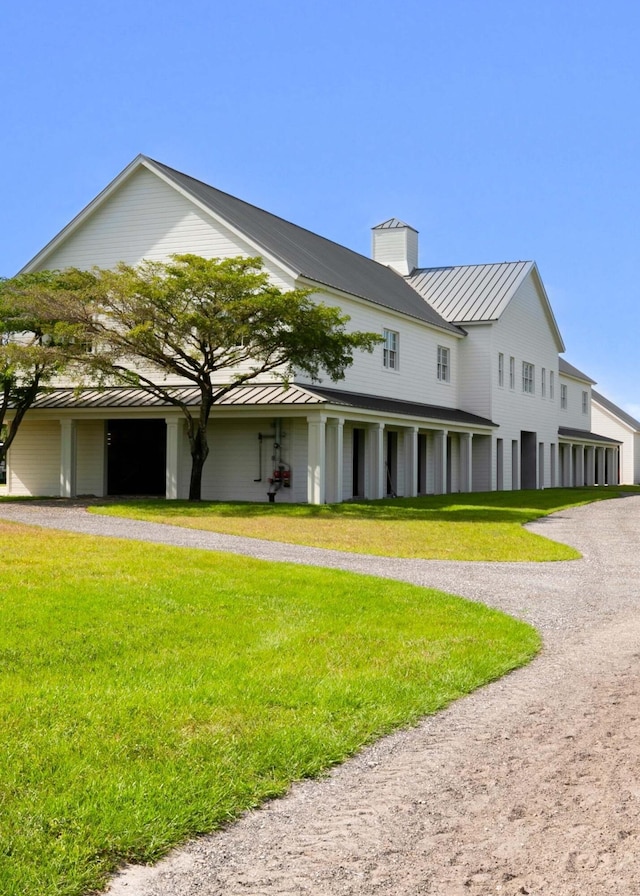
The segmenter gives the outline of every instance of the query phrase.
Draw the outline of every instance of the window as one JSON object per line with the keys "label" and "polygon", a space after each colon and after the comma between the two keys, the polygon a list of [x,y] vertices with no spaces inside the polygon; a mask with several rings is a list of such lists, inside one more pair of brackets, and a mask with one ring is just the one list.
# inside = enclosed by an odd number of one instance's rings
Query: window
{"label": "window", "polygon": [[546,369],[542,367],[541,372],[541,394],[542,398],[546,398]]}
{"label": "window", "polygon": [[398,332],[385,329],[383,332],[384,341],[383,348],[383,366],[388,369],[394,370],[398,369]]}
{"label": "window", "polygon": [[567,409],[567,384],[560,384],[560,405],[562,409]]}
{"label": "window", "polygon": [[582,411],[583,415],[588,413],[588,392],[583,390],[582,395]]}
{"label": "window", "polygon": [[550,400],[554,400],[554,371],[550,371],[549,376],[549,396]]}
{"label": "window", "polygon": [[498,359],[498,385],[503,388],[504,385],[504,354],[499,352]]}
{"label": "window", "polygon": [[522,392],[529,394],[534,394],[535,390],[535,384],[534,379],[535,373],[535,369],[534,365],[528,362],[522,362]]}
{"label": "window", "polygon": [[450,359],[449,349],[442,346],[438,346],[437,355],[437,380],[444,382],[449,382],[450,378]]}
{"label": "window", "polygon": [[509,365],[509,388],[514,391],[515,388],[515,358],[511,355]]}

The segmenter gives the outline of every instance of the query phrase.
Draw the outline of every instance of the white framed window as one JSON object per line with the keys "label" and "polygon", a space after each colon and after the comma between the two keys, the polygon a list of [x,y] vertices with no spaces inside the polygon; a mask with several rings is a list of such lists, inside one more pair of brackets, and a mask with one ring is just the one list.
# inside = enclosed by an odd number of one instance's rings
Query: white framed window
{"label": "white framed window", "polygon": [[560,384],[560,404],[561,408],[566,410],[568,405],[567,394],[567,384]]}
{"label": "white framed window", "polygon": [[583,415],[588,413],[588,392],[583,390],[582,395],[582,411]]}
{"label": "white framed window", "polygon": [[383,366],[388,369],[397,371],[398,367],[399,358],[398,354],[399,336],[398,332],[385,329],[383,331],[384,342],[383,345]]}
{"label": "white framed window", "polygon": [[498,383],[499,387],[504,387],[504,354],[499,352],[498,357]]}
{"label": "white framed window", "polygon": [[541,397],[544,398],[546,397],[546,369],[542,367],[541,372]]}
{"label": "white framed window", "polygon": [[522,391],[527,394],[535,394],[535,366],[528,362],[522,362]]}
{"label": "white framed window", "polygon": [[515,357],[511,356],[509,362],[509,387],[511,390],[515,390]]}
{"label": "white framed window", "polygon": [[549,371],[549,396],[550,400],[554,400],[554,392],[555,382],[554,371]]}
{"label": "white framed window", "polygon": [[449,348],[442,346],[438,346],[437,351],[437,380],[444,382],[450,382],[450,352]]}

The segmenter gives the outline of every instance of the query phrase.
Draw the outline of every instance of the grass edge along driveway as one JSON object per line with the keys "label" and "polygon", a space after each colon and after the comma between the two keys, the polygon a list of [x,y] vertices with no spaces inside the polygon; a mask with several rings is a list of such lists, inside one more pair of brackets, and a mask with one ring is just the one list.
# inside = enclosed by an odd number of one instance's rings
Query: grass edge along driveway
{"label": "grass edge along driveway", "polygon": [[152,862],[185,839],[219,827],[267,798],[283,793],[293,780],[319,774],[390,730],[407,725],[530,660],[540,647],[539,635],[531,627],[486,606],[415,586],[330,570],[270,563],[224,554],[41,530],[0,522],[0,613],[0,708],[3,749],[0,753],[0,893],[75,896],[103,886],[109,874],[125,861]]}
{"label": "grass edge along driveway", "polygon": [[640,487],[601,487],[460,494],[376,501],[355,501],[332,505],[294,505],[283,503],[240,503],[168,501],[158,499],[114,501],[90,507],[91,512],[307,546],[402,558],[481,561],[552,561],[577,559],[581,555],[575,549],[527,531],[523,525],[548,514],[571,507],[630,494],[640,494]]}

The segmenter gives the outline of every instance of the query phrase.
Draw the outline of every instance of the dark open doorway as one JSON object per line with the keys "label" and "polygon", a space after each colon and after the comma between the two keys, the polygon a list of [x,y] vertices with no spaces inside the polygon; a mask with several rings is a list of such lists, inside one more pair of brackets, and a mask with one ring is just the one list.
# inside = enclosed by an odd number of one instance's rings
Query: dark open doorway
{"label": "dark open doorway", "polygon": [[535,432],[521,431],[520,447],[521,475],[521,489],[537,489],[537,435]]}
{"label": "dark open doorway", "polygon": [[386,436],[386,461],[385,468],[386,484],[385,495],[393,497],[397,496],[398,453],[398,433],[394,431],[387,431]]}
{"label": "dark open doorway", "polygon": [[107,495],[145,495],[164,496],[166,492],[166,424],[164,420],[108,420],[107,425]]}
{"label": "dark open doorway", "polygon": [[365,489],[365,430],[358,428],[353,428],[352,475],[352,493],[353,497],[364,497]]}

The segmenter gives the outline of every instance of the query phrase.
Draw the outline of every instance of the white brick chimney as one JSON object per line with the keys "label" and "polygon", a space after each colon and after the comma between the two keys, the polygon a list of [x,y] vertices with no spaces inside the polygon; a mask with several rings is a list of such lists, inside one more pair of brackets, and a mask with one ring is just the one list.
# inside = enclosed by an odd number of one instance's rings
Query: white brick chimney
{"label": "white brick chimney", "polygon": [[376,261],[392,268],[402,275],[407,277],[418,265],[418,231],[394,217],[372,228],[372,257]]}

